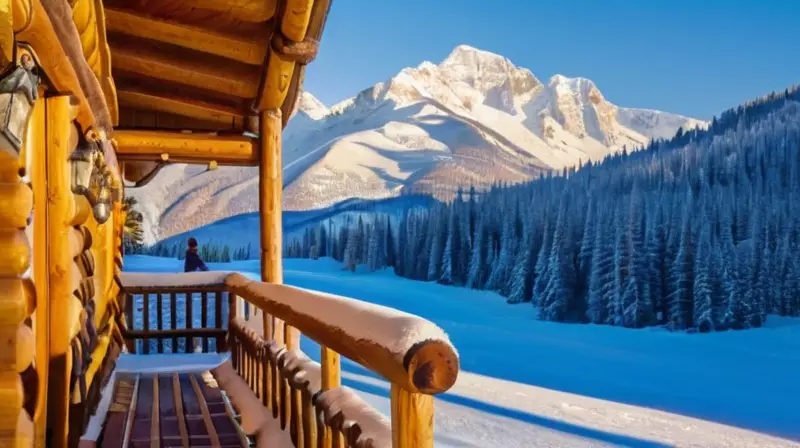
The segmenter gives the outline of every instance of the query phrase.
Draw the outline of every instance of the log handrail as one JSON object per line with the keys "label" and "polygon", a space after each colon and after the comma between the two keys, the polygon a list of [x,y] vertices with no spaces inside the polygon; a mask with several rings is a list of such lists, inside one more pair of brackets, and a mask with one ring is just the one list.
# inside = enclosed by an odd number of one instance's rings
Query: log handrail
{"label": "log handrail", "polygon": [[[284,285],[271,284],[250,280],[240,274],[229,274],[226,280],[228,290],[251,303],[265,312],[286,322],[317,342],[379,374],[386,379],[408,391],[432,395],[444,392],[454,385],[457,377],[459,364],[457,352],[443,331],[430,321],[385,307],[348,298]],[[353,322],[360,322],[363,328],[353,329]]]}

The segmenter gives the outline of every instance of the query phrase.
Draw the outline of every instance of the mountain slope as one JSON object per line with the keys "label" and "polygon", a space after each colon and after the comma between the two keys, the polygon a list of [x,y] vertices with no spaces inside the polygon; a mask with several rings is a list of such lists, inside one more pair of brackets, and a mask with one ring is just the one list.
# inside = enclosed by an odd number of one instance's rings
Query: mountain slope
{"label": "mountain slope", "polygon": [[[428,62],[405,69],[387,81],[378,83],[330,109],[306,91],[298,98],[298,107],[283,134],[284,206],[288,211],[325,207],[350,197],[373,198],[393,197],[403,191],[430,192],[447,199],[461,186],[524,181],[547,171],[602,158],[625,147],[632,149],[646,145],[651,138],[672,135],[679,128],[706,124],[687,117],[650,110],[621,108],[607,101],[594,83],[587,79],[556,75],[543,84],[529,69],[517,67],[503,56],[461,45],[438,65]],[[231,215],[257,210],[257,170],[253,168],[222,168],[210,172],[197,167],[171,166],[146,187],[128,192],[148,204],[144,211],[148,243]]]}

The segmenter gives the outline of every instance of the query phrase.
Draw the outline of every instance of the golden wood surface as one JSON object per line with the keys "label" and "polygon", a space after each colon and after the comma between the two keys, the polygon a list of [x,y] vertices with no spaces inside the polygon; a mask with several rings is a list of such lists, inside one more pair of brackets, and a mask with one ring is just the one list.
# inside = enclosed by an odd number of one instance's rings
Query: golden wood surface
{"label": "golden wood surface", "polygon": [[168,53],[128,42],[113,45],[113,68],[144,77],[158,79],[241,98],[251,98],[256,95],[258,87],[258,74],[255,68],[231,61],[230,63],[219,63],[191,58],[182,53]]}
{"label": "golden wood surface", "polygon": [[89,103],[81,87],[78,76],[59,40],[47,13],[39,0],[13,0],[14,25],[17,41],[22,41],[31,45],[34,49],[42,68],[52,83],[54,88],[60,93],[70,94],[76,97],[78,104],[78,121],[85,130],[95,125],[95,116]]}
{"label": "golden wood surface", "polygon": [[232,60],[254,65],[262,64],[266,53],[267,45],[263,36],[259,39],[254,36],[241,36],[234,34],[228,34],[158,18],[118,8],[106,8],[107,30],[137,37],[151,39],[227,58]]}
{"label": "golden wood surface", "polygon": [[434,444],[434,407],[433,396],[410,392],[392,383],[390,395],[393,448],[432,448]]}
{"label": "golden wood surface", "polygon": [[151,110],[185,116],[202,120],[212,121],[232,125],[236,118],[242,119],[243,112],[233,107],[208,102],[195,98],[187,97],[177,94],[169,95],[159,92],[149,92],[143,89],[131,88],[122,88],[118,91],[119,101],[125,105],[138,109]]}
{"label": "golden wood surface", "polygon": [[[281,137],[282,125],[281,114],[279,110],[269,110],[260,115],[260,137],[259,206],[260,216],[261,276],[263,281],[276,284],[283,284],[282,253],[282,175],[281,152]],[[283,323],[277,319],[264,313],[262,317],[265,337],[286,344],[289,349],[297,347],[297,343],[291,330],[285,330]]]}
{"label": "golden wood surface", "polygon": [[50,211],[47,205],[46,184],[46,165],[45,100],[39,99],[35,104],[26,134],[26,147],[33,151],[28,170],[30,176],[33,193],[35,215],[32,223],[33,229],[33,239],[32,255],[33,261],[32,280],[34,284],[34,292],[37,298],[36,310],[33,316],[33,325],[36,337],[36,358],[41,361],[37,363],[38,382],[39,386],[36,409],[34,416],[36,446],[45,446],[47,418],[47,390],[49,370],[49,328],[50,324],[49,301],[49,266],[47,242],[49,215]]}
{"label": "golden wood surface", "polygon": [[[22,278],[30,266],[30,243],[26,232],[27,218],[31,214],[33,203],[32,191],[20,175],[28,169],[26,157],[32,154],[29,147],[20,152],[0,151],[0,251],[3,255],[0,260],[0,446],[28,447],[32,445],[35,432],[30,413],[23,407],[29,396],[37,392],[38,384],[23,384],[21,374],[32,367],[35,358],[36,344],[34,330],[23,321],[35,310],[35,291],[31,291],[29,280]],[[27,146],[32,143],[26,136],[23,144]]]}
{"label": "golden wood surface", "polygon": [[48,425],[52,433],[51,443],[53,447],[67,447],[70,395],[69,386],[69,375],[73,361],[69,347],[75,327],[80,303],[72,294],[76,287],[74,274],[77,268],[69,254],[69,236],[76,210],[75,202],[71,191],[68,158],[74,149],[77,131],[72,123],[69,96],[57,96],[46,100],[47,139],[46,143],[47,161],[48,232],[49,290],[50,315],[60,317],[50,321],[50,349],[51,367],[48,389]]}
{"label": "golden wood surface", "polygon": [[288,296],[298,297],[305,301],[316,301],[320,303],[335,300],[324,294],[289,286],[253,281],[239,274],[230,274],[225,281],[229,291],[243,298],[263,311],[299,329],[310,338],[373,371],[395,384],[409,391],[430,394],[442,393],[452,387],[458,376],[459,363],[458,356],[449,341],[429,340],[421,341],[403,353],[393,353],[391,348],[376,342],[357,337],[347,332],[347,328],[340,328],[329,323],[328,317],[321,314],[300,312],[294,309],[283,301]]}
{"label": "golden wood surface", "polygon": [[213,160],[220,164],[257,165],[259,152],[256,139],[244,136],[219,136],[207,134],[157,131],[122,130],[115,132],[115,138],[117,142],[117,156],[127,164],[132,161],[141,161],[162,162],[161,154],[167,154],[169,162],[198,163],[207,163]]}

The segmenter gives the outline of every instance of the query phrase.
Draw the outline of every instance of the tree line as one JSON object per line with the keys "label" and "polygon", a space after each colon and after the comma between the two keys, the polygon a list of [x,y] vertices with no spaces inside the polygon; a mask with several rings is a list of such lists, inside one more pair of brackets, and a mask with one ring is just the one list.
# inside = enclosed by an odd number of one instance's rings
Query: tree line
{"label": "tree line", "polygon": [[348,270],[362,263],[372,269],[391,267],[400,277],[496,291],[513,304],[530,303],[536,306],[542,320],[618,325],[628,327],[663,326],[674,330],[709,331],[760,327],[768,314],[800,316],[800,91],[794,88],[725,112],[706,130],[679,131],[671,141],[655,141],[641,151],[608,156],[605,160],[522,184],[494,187],[480,194],[460,192],[452,203],[437,203],[426,210],[410,210],[393,223],[389,215],[363,215],[334,230],[330,221],[286,243],[286,256],[310,257],[329,256],[343,262]]}
{"label": "tree line", "polygon": [[[198,246],[198,254],[204,261],[214,263],[223,263],[251,259],[251,245],[242,246],[232,250],[229,245],[215,242],[206,242]],[[159,242],[154,245],[147,247],[132,248],[129,254],[138,254],[168,258],[175,258],[181,260],[185,259],[185,253],[187,249],[185,243],[181,242],[168,243],[164,242]]]}

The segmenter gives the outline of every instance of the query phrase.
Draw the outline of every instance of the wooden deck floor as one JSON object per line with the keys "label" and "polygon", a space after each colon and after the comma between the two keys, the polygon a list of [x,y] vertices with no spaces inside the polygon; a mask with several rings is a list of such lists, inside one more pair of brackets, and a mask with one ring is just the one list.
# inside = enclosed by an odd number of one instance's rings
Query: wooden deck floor
{"label": "wooden deck floor", "polygon": [[232,413],[219,388],[208,385],[199,373],[165,373],[137,374],[130,373],[117,375],[113,400],[109,410],[99,446],[112,448],[199,447],[211,447],[232,448],[248,447],[249,443],[234,419]]}

